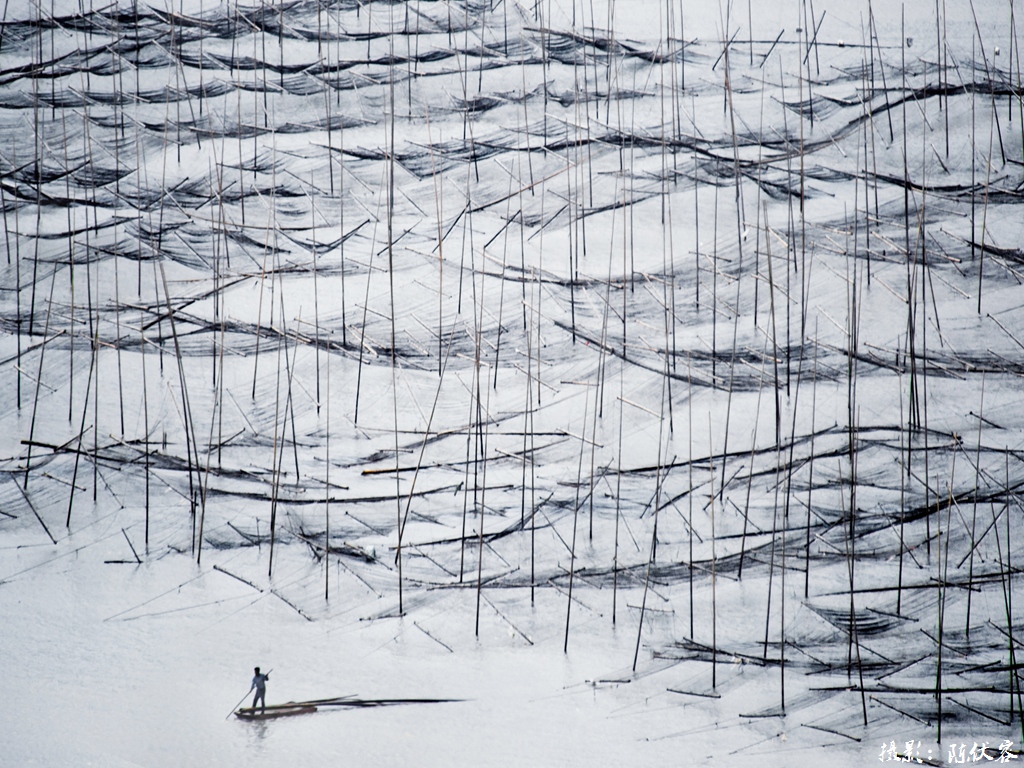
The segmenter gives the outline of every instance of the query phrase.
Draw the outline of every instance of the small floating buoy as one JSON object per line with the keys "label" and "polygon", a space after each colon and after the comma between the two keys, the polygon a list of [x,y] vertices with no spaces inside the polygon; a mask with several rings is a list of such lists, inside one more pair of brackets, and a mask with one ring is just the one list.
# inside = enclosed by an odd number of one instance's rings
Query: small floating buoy
{"label": "small floating buoy", "polygon": [[994,53],[996,56],[1000,55],[1000,50],[999,46],[995,46]]}
{"label": "small floating buoy", "polygon": [[843,39],[840,39],[837,41],[838,47],[845,47],[845,43]]}

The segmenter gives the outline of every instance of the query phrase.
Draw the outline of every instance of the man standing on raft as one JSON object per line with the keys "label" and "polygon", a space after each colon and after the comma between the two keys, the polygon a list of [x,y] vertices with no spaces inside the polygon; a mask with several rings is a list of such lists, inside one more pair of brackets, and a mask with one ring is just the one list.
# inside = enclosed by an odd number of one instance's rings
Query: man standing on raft
{"label": "man standing on raft", "polygon": [[255,694],[252,705],[252,709],[255,710],[258,700],[261,705],[261,711],[265,711],[265,705],[266,683],[269,678],[269,673],[261,675],[259,666],[254,668],[255,675],[252,681],[252,686],[250,690],[255,689]]}

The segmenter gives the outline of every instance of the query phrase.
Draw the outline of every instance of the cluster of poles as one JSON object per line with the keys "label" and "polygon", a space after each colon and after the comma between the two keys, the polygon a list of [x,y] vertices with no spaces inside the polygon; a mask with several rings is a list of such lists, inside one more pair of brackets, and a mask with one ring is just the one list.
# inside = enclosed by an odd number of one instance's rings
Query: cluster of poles
{"label": "cluster of poles", "polygon": [[[755,33],[755,3],[729,3],[697,17],[679,0],[652,5],[646,37],[622,33],[624,8],[589,4],[320,0],[251,4],[33,3],[4,13],[0,43],[0,192],[5,227],[2,385],[11,389],[21,453],[3,469],[11,520],[27,509],[56,546],[110,505],[140,515],[120,529],[137,563],[168,546],[203,562],[204,544],[267,545],[265,582],[273,588],[281,543],[307,547],[320,565],[324,601],[353,588],[395,597],[397,615],[408,614],[407,593],[473,589],[475,635],[485,606],[532,644],[498,591],[564,598],[564,652],[575,617],[610,592],[610,623],[621,622],[623,596],[636,632],[632,670],[646,645],[658,657],[709,661],[712,691],[725,656],[779,667],[780,711],[786,711],[786,669],[846,676],[867,726],[870,700],[916,719],[895,697],[927,698],[939,741],[948,702],[1010,726],[1022,713],[1014,606],[1024,465],[1012,392],[1024,369],[1018,287],[1024,255],[1012,239],[1024,181],[1024,118],[1015,10],[949,9],[880,24],[869,1],[855,40],[827,40],[830,18],[810,0],[793,0],[777,35]],[[755,583],[767,595],[763,636],[718,627],[736,595],[721,583]],[[654,599],[688,614],[687,638],[668,637],[650,618]],[[801,602],[836,632],[819,647],[793,618]],[[888,681],[909,669],[914,685]]]}

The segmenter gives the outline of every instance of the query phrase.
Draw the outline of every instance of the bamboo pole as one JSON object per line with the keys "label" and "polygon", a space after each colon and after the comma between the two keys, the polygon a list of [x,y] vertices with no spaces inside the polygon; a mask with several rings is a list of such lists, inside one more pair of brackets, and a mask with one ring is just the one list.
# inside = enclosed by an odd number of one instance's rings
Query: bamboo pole
{"label": "bamboo pole", "polygon": [[979,406],[977,444],[975,462],[975,480],[970,532],[970,539],[969,568],[965,628],[965,637],[970,638],[972,597],[974,589],[974,555],[976,548],[977,499],[979,491],[982,430],[984,411],[985,372],[982,371]]}
{"label": "bamboo pole", "polygon": [[[580,505],[579,490],[580,492],[583,457],[586,445],[586,429],[589,401],[589,385],[585,389],[584,412],[582,422],[583,427],[581,431],[580,450],[576,483],[576,497],[574,505],[572,537],[570,551],[570,567],[563,653],[568,654],[568,646],[573,588],[574,584],[578,519]],[[593,490],[591,482],[591,497]]]}
{"label": "bamboo pole", "polygon": [[710,493],[711,527],[712,562],[711,578],[712,590],[712,689],[717,690],[717,560],[715,518],[714,467],[713,462],[714,452],[712,440],[712,432],[711,415],[709,411],[708,421],[709,425],[709,471]]}

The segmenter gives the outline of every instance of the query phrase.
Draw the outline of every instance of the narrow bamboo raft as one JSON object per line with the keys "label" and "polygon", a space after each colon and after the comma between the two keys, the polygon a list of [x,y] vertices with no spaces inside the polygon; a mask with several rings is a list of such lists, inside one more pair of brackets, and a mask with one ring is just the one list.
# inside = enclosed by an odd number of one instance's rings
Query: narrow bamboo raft
{"label": "narrow bamboo raft", "polygon": [[262,720],[317,712],[317,707],[302,703],[287,703],[259,708],[243,707],[238,709],[235,713],[238,718],[245,720]]}
{"label": "narrow bamboo raft", "polygon": [[261,708],[242,707],[234,711],[237,717],[244,720],[261,720],[313,713],[322,708],[362,708],[411,704],[447,703],[461,701],[457,699],[417,698],[365,699],[351,696],[337,697],[271,705]]}

